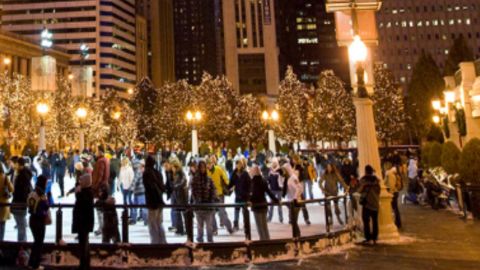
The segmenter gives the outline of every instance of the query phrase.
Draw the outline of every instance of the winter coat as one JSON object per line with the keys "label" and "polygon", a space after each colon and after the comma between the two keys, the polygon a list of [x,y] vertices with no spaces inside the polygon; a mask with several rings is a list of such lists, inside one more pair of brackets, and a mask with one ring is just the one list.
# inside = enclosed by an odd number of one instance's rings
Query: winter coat
{"label": "winter coat", "polygon": [[238,203],[238,201],[245,202],[249,200],[251,189],[251,179],[247,171],[243,171],[239,172],[236,169],[232,175],[228,188],[230,191],[230,189],[235,188],[235,199]]}
{"label": "winter coat", "polygon": [[193,204],[205,204],[214,203],[218,201],[216,189],[213,182],[210,177],[206,174],[196,173],[192,180],[190,184],[191,193],[191,197],[190,202]]}
{"label": "winter coat", "polygon": [[393,167],[385,173],[385,185],[387,189],[388,192],[392,194],[395,193],[399,192],[402,187],[402,180],[400,176],[398,175],[396,167]]}
{"label": "winter coat", "polygon": [[110,171],[109,180],[111,184],[119,175],[121,167],[121,163],[120,159],[116,158],[112,158],[109,162],[110,162]]}
{"label": "winter coat", "polygon": [[30,218],[32,218],[40,220],[45,220],[46,218],[49,214],[49,206],[48,199],[44,191],[39,188],[36,188],[35,190],[30,193],[27,199],[27,203],[30,216]]}
{"label": "winter coat", "polygon": [[325,196],[337,196],[338,194],[338,184],[340,184],[345,188],[343,189],[348,188],[346,184],[340,176],[336,173],[324,173],[324,174],[321,179],[319,184],[321,189],[325,192]]}
{"label": "winter coat", "polygon": [[227,175],[225,171],[220,166],[216,165],[215,165],[212,170],[207,170],[207,174],[209,178],[210,177],[214,184],[216,189],[217,195],[219,197],[224,195],[224,187],[230,186],[229,185],[229,180]]}
{"label": "winter coat", "polygon": [[362,206],[364,207],[374,211],[378,211],[379,209],[380,193],[380,183],[377,177],[373,175],[366,175],[360,179],[360,184],[359,193],[362,195],[360,196],[365,198],[366,204]]}
{"label": "winter coat", "polygon": [[145,187],[146,204],[148,209],[157,209],[164,205],[163,196],[162,196],[165,191],[165,187],[163,182],[163,178],[161,174],[158,170],[154,169],[155,164],[155,160],[149,156],[146,161],[145,168],[143,175],[143,183]]}
{"label": "winter coat", "polygon": [[55,171],[56,175],[61,176],[66,174],[67,165],[67,161],[64,157],[62,158],[58,157],[55,161],[54,168],[55,166]]}
{"label": "winter coat", "polygon": [[[0,203],[1,203],[5,204],[9,202],[9,196],[14,190],[13,184],[10,181],[8,176],[4,175],[0,180]],[[5,206],[6,207],[0,207],[0,222],[4,222],[8,220],[10,217],[10,208]]]}
{"label": "winter coat", "polygon": [[103,221],[102,234],[107,235],[117,235],[119,222],[118,219],[118,215],[115,206],[115,200],[112,196],[107,198],[99,199],[96,203],[97,207],[102,210],[103,216]]}
{"label": "winter coat", "polygon": [[270,170],[270,172],[268,176],[268,180],[269,188],[273,191],[282,191],[282,187],[281,187],[279,182],[280,178],[279,170],[282,170],[279,168],[276,170]]}
{"label": "winter coat", "polygon": [[99,156],[96,162],[95,163],[92,175],[93,189],[95,196],[97,196],[102,187],[108,189],[109,184],[110,168],[108,159],[103,156]]}
{"label": "winter coat", "polygon": [[283,165],[283,167],[286,171],[288,175],[288,178],[286,178],[286,182],[284,185],[283,197],[287,197],[288,201],[292,201],[297,200],[295,201],[300,202],[302,199],[303,191],[303,187],[291,165],[287,163],[287,164]]}
{"label": "winter coat", "polygon": [[122,167],[121,166],[118,178],[118,179],[122,189],[125,190],[129,190],[132,188],[133,182],[135,177],[133,169],[129,164],[128,166]]}
{"label": "winter coat", "polygon": [[[75,194],[76,198],[75,204],[73,210],[72,233],[93,232],[94,226],[94,198],[93,191],[91,187],[81,188],[81,190]],[[87,174],[81,177],[91,177]]]}
{"label": "winter coat", "polygon": [[[33,189],[31,185],[31,182],[32,174],[30,170],[26,168],[22,168],[18,173],[14,182],[14,189],[12,203],[25,204],[27,203],[27,199],[30,193]],[[18,209],[19,210],[25,210],[26,208],[21,206],[19,207],[12,207],[12,210]]]}
{"label": "winter coat", "polygon": [[351,177],[353,174],[354,178],[357,174],[356,169],[351,163],[343,163],[340,170],[341,175],[343,178],[344,182],[348,185],[350,185]]}
{"label": "winter coat", "polygon": [[182,170],[175,172],[173,175],[173,192],[172,203],[181,205],[183,204],[187,204],[188,202],[188,193],[187,180],[185,175],[183,171]]}
{"label": "winter coat", "polygon": [[267,211],[267,205],[261,205],[267,203],[266,197],[265,196],[266,194],[270,197],[271,201],[276,202],[278,201],[274,194],[273,193],[269,188],[267,183],[263,178],[262,176],[258,175],[257,175],[253,177],[252,182],[250,202],[252,203],[252,210],[257,212],[262,211]]}
{"label": "winter coat", "polygon": [[132,187],[131,186],[134,195],[144,195],[145,193],[145,187],[143,183],[143,173],[138,170],[135,173],[134,179]]}

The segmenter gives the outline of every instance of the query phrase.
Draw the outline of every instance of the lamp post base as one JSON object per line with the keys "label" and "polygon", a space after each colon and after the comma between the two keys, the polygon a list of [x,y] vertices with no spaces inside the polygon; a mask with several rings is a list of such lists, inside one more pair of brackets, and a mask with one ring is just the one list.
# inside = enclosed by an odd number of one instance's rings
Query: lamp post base
{"label": "lamp post base", "polygon": [[376,175],[380,180],[381,187],[379,217],[379,239],[384,240],[395,239],[399,237],[398,231],[393,221],[391,203],[392,195],[387,192],[382,176],[381,164],[375,126],[373,110],[373,102],[368,98],[354,98],[354,103],[356,110],[357,138],[358,154],[360,175],[364,174],[364,169],[367,164],[374,168]]}

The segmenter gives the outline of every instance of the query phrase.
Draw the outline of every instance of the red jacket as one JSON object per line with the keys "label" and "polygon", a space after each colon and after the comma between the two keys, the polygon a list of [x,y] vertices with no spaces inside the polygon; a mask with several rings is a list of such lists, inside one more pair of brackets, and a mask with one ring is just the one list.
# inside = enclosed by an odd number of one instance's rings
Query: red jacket
{"label": "red jacket", "polygon": [[94,194],[98,194],[100,190],[101,187],[105,187],[108,188],[108,183],[110,174],[110,170],[109,161],[106,157],[102,156],[101,155],[95,163],[94,168],[92,174],[92,183]]}

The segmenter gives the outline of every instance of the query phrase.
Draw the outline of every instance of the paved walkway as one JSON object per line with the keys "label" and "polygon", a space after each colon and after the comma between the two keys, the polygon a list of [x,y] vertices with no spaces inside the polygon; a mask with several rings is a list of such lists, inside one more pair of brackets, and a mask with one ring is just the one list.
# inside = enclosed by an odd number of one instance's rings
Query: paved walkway
{"label": "paved walkway", "polygon": [[[425,207],[408,205],[403,207],[402,212],[404,227],[400,244],[380,244],[375,247],[356,247],[331,255],[325,255],[303,260],[299,262],[278,263],[251,267],[250,269],[273,269],[279,270],[294,269],[326,269],[330,270],[345,269],[441,269],[480,269],[480,221],[463,221],[453,214],[444,210],[436,211]],[[246,267],[237,267],[236,269],[246,269]]]}

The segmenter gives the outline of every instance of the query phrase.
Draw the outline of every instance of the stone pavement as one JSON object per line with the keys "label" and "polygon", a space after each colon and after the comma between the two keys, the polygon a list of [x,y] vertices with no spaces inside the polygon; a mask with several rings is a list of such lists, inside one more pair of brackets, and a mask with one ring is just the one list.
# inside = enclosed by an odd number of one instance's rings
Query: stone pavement
{"label": "stone pavement", "polygon": [[397,243],[381,243],[375,247],[365,247],[355,246],[350,249],[339,252],[335,254],[319,256],[314,258],[305,259],[300,262],[273,263],[265,265],[245,267],[211,268],[215,269],[272,269],[279,270],[300,269],[304,270],[323,269],[333,270],[348,269],[391,269],[480,269],[480,221],[462,220],[452,213],[445,210],[436,211],[426,207],[408,205],[401,208],[404,226],[401,240]]}

